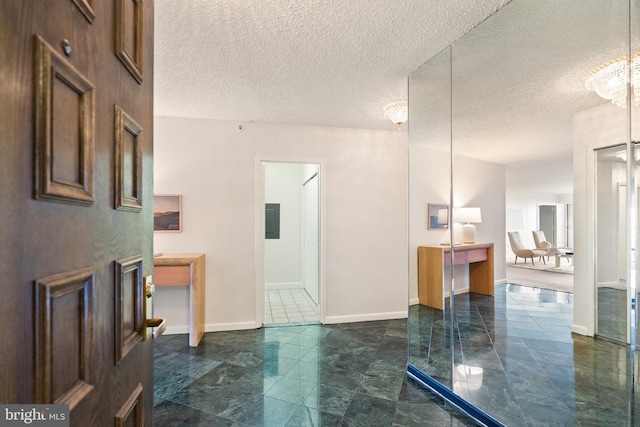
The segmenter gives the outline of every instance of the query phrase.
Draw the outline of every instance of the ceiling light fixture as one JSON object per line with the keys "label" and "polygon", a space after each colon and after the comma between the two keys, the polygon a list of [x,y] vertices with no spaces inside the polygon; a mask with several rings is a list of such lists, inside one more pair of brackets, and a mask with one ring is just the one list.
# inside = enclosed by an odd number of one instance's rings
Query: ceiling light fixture
{"label": "ceiling light fixture", "polygon": [[400,127],[408,120],[408,105],[407,101],[398,101],[386,105],[383,109],[385,117],[392,121],[397,127],[400,131]]}
{"label": "ceiling light fixture", "polygon": [[633,88],[636,106],[640,104],[640,52],[638,52],[631,61],[624,57],[620,57],[601,66],[592,71],[586,78],[585,85],[587,89],[595,92],[602,98],[609,100],[616,105],[625,108],[627,99],[627,75],[631,74],[631,85]]}

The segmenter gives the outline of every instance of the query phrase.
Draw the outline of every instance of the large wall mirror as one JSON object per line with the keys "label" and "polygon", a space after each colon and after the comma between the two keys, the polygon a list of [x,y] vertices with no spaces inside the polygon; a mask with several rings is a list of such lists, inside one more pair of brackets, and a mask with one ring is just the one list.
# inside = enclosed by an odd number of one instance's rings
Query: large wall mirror
{"label": "large wall mirror", "polygon": [[[639,236],[637,214],[636,142],[640,140],[640,82],[640,58],[634,66],[640,47],[640,0],[513,0],[409,76],[409,241],[410,245],[409,374],[488,425],[605,425],[609,419],[636,425],[638,362],[634,347],[638,334],[636,309],[638,286],[636,255]],[[541,227],[540,205],[559,206],[552,240],[562,256],[526,258],[542,268],[569,269],[569,288],[562,292],[510,279],[519,239],[525,249],[536,249],[533,233]],[[604,93],[615,83],[598,75],[587,83],[588,75],[623,57],[623,92]],[[613,291],[601,287],[610,272]],[[534,194],[545,194],[538,202],[530,200]],[[479,216],[470,215],[466,208],[478,209]],[[489,280],[495,285],[489,290],[482,284]],[[475,227],[474,237],[468,237],[469,226]],[[520,207],[527,196],[531,207]],[[443,220],[447,227],[431,227]]]}

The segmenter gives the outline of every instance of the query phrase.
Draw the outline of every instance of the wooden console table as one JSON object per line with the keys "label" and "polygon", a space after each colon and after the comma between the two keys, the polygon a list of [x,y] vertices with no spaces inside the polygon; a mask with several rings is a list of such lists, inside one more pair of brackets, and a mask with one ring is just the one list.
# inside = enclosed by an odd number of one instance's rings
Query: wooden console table
{"label": "wooden console table", "polygon": [[157,286],[189,286],[189,346],[197,347],[204,333],[205,313],[205,254],[165,254],[154,257],[154,284]]}
{"label": "wooden console table", "polygon": [[[450,266],[451,246],[419,246],[418,251],[418,284],[419,304],[428,306],[442,310],[444,306],[444,290],[446,286],[444,278],[444,268]],[[487,295],[494,295],[494,243],[475,243],[473,244],[454,245],[454,265],[469,264],[469,291]]]}

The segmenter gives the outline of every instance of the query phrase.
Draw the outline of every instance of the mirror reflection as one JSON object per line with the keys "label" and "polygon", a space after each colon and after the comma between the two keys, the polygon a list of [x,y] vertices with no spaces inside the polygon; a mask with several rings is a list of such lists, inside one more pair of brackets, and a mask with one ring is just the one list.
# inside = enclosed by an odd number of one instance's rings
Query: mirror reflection
{"label": "mirror reflection", "polygon": [[[451,189],[451,157],[450,153],[451,139],[451,48],[446,48],[409,77],[410,93],[410,107],[409,182],[410,228],[409,237],[412,254],[418,254],[418,248],[431,244],[436,246],[451,241],[449,202]],[[433,275],[440,285],[436,290],[441,292],[432,298],[439,309],[430,308],[424,270],[419,273],[418,256],[410,256],[410,299],[412,303],[409,309],[409,360],[419,369],[448,387],[452,388],[451,337],[451,318],[450,301],[445,302],[445,294],[450,294],[450,286],[443,287],[442,283],[449,283],[450,272],[443,264]],[[422,280],[422,287],[418,285],[419,275]],[[431,195],[427,201],[424,197],[425,193]]]}
{"label": "mirror reflection", "polygon": [[[637,289],[617,280],[623,296],[609,296],[599,293],[601,261],[621,277],[635,277],[635,265],[629,264],[629,229],[619,221],[636,212],[623,188],[615,190],[617,221],[602,221],[595,202],[600,195],[600,152],[619,144],[625,152],[637,125],[637,107],[629,105],[634,89],[624,75],[624,94],[604,90],[601,71],[617,58],[633,58],[634,35],[630,41],[630,14],[637,17],[638,1],[540,1],[514,0],[414,73],[409,79],[410,201],[410,366],[444,386],[452,396],[473,404],[499,425],[628,425],[634,423],[634,375],[638,370],[634,352],[626,344],[636,332],[630,297]],[[444,204],[443,196],[450,208],[447,232],[428,228],[428,204]],[[474,289],[477,267],[490,257],[493,269],[493,293]],[[444,255],[436,262],[422,262],[421,249],[438,246]],[[474,254],[470,259],[466,253],[484,244],[492,246],[491,254]],[[482,215],[469,221],[461,208],[477,208]],[[531,251],[514,261],[516,248]],[[600,235],[617,237],[614,244],[600,239]],[[519,244],[508,239],[508,232],[519,238]],[[469,239],[469,226],[476,228]]]}
{"label": "mirror reflection", "polygon": [[596,247],[597,307],[597,335],[625,344],[628,339],[628,326],[626,272],[627,230],[626,212],[627,178],[627,148],[624,144],[597,150],[596,181],[596,214],[598,219],[596,227],[597,243]]}

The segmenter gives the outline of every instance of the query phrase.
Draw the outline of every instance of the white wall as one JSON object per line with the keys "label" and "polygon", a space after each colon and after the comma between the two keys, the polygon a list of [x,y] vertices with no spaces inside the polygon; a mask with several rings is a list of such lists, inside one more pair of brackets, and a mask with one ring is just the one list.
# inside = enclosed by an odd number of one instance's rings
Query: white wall
{"label": "white wall", "polygon": [[297,163],[265,163],[265,203],[280,203],[280,235],[278,239],[265,239],[265,279],[267,288],[302,288],[302,185],[305,179],[306,164]]}
{"label": "white wall", "polygon": [[[469,206],[480,207],[482,211],[482,224],[476,224],[476,242],[494,242],[494,277],[496,282],[504,281],[506,277],[505,250],[505,166],[459,156],[454,156],[454,206]],[[410,148],[410,175],[409,179],[410,197],[409,261],[410,281],[410,303],[417,303],[418,296],[417,273],[417,246],[436,245],[450,240],[448,230],[429,230],[427,226],[428,217],[427,212],[429,203],[436,204],[449,204],[450,161],[448,152],[434,150],[414,143]],[[461,277],[456,277],[456,284],[462,283]]]}
{"label": "white wall", "polygon": [[[264,278],[260,270],[264,239],[259,236],[264,210],[259,194],[261,160],[319,163],[321,168],[321,239],[323,259],[321,284],[324,288],[323,316],[327,323],[407,317],[407,132],[251,123],[165,117],[155,117],[154,135],[155,147],[155,193],[183,194],[183,233],[159,233],[154,236],[154,252],[175,253],[206,253],[206,331],[259,327],[262,321],[257,314],[263,301],[258,285]],[[186,289],[158,289],[155,300],[157,316],[167,317],[172,332],[186,332]]]}
{"label": "white wall", "polygon": [[496,282],[504,282],[506,278],[505,247],[506,183],[506,176],[505,166],[500,164],[477,160],[460,156],[454,156],[454,206],[469,206],[480,207],[482,212],[482,223],[476,225],[476,242],[494,242],[494,278]]}

